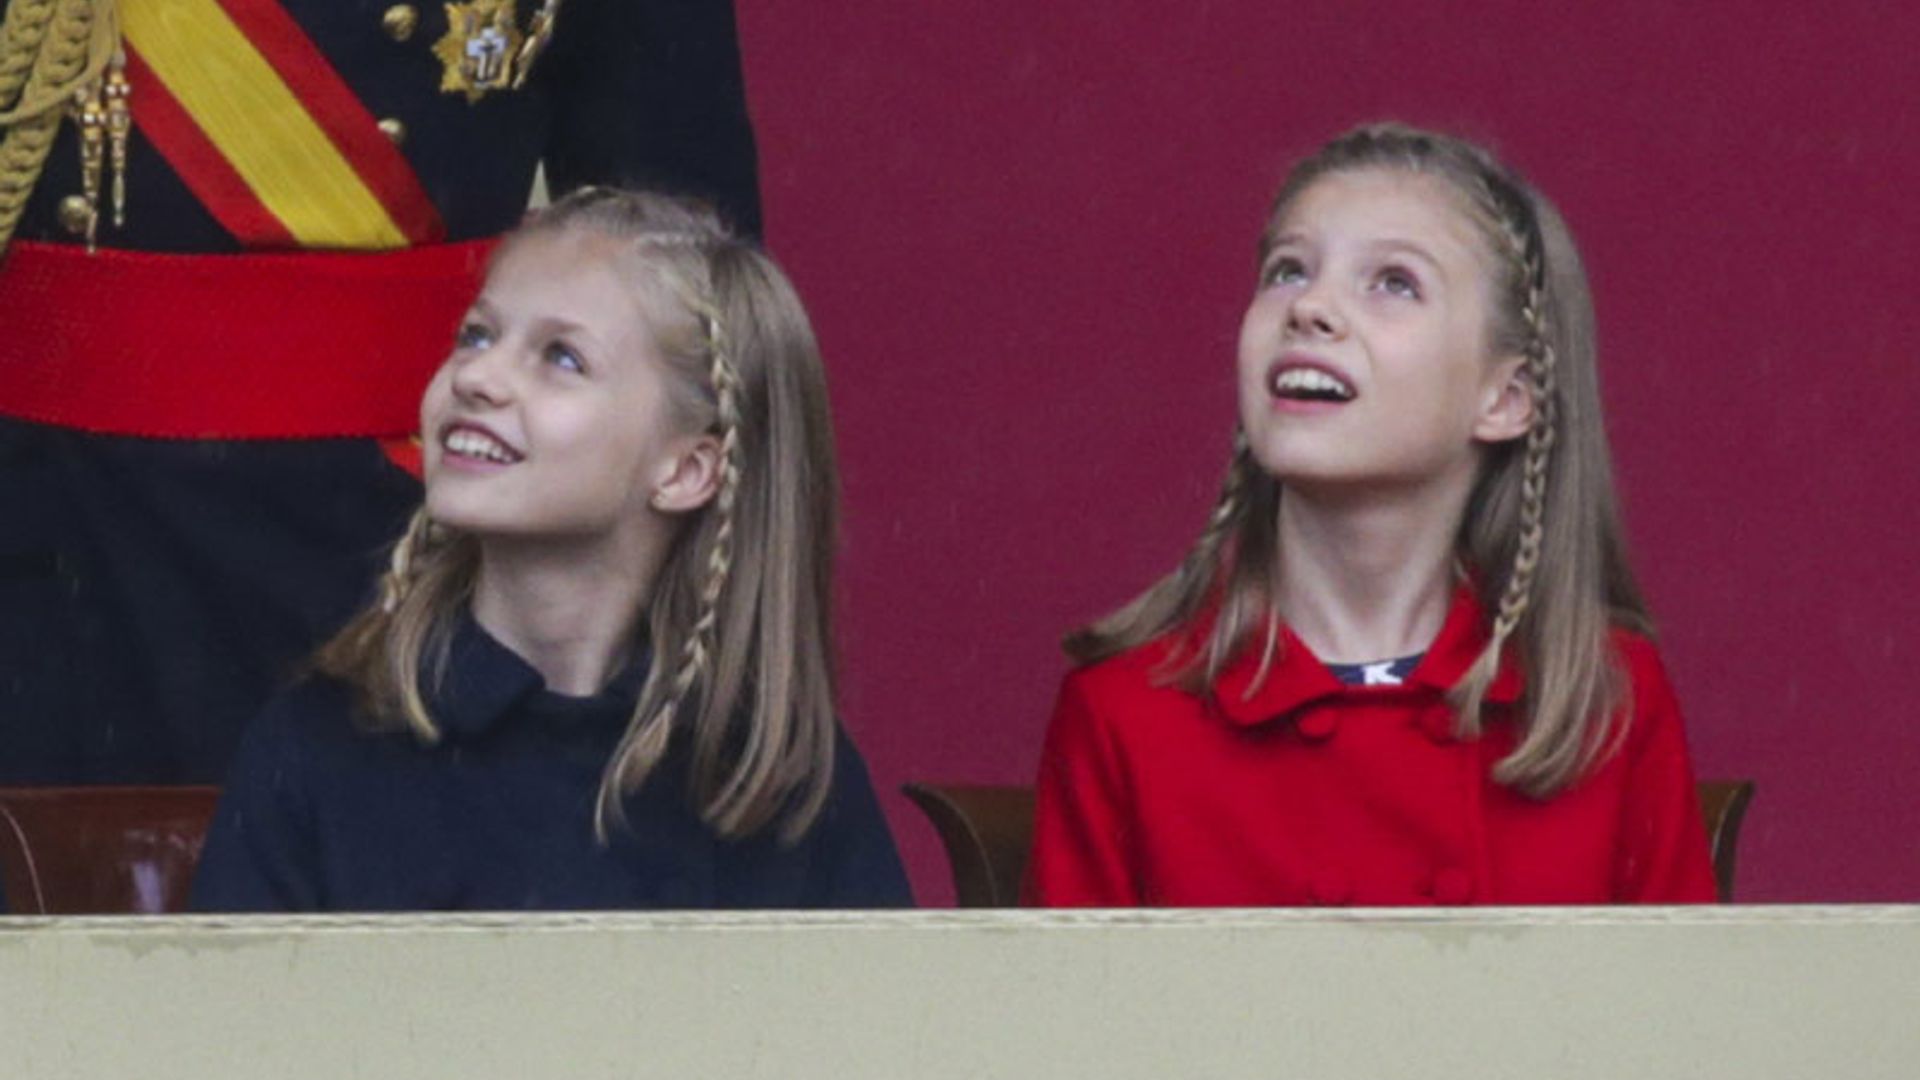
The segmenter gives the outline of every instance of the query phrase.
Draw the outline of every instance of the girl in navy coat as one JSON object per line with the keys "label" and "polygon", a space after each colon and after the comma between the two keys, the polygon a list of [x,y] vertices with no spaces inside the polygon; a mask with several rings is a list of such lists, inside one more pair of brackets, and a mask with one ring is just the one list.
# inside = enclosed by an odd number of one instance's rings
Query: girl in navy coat
{"label": "girl in navy coat", "polygon": [[376,601],[317,654],[316,673],[273,703],[251,729],[210,833],[194,892],[197,906],[212,910],[808,906],[907,904],[906,882],[862,764],[836,722],[829,611],[838,490],[823,377],[812,330],[788,282],[762,252],[728,234],[706,210],[661,197],[592,189],[561,201],[506,240],[421,407],[427,499],[396,548]]}
{"label": "girl in navy coat", "polygon": [[1258,288],[1242,321],[1238,361],[1239,423],[1229,475],[1208,527],[1183,565],[1128,606],[1067,639],[1080,668],[1067,677],[1043,755],[1028,898],[1041,904],[1432,904],[1712,900],[1713,881],[1679,714],[1624,555],[1601,420],[1588,285],[1569,231],[1550,203],[1484,150],[1452,137],[1380,124],[1345,134],[1296,167],[1280,190],[1261,240]]}

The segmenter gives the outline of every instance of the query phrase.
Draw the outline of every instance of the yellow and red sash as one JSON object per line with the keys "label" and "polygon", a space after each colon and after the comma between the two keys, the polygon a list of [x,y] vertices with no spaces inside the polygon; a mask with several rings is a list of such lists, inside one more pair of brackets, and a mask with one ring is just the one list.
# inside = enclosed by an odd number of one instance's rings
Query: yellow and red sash
{"label": "yellow and red sash", "polygon": [[445,226],[411,167],[325,58],[275,0],[122,0],[120,10],[137,125],[219,223],[248,250],[239,256],[164,254],[15,241],[0,267],[0,415],[99,433],[174,438],[402,437],[414,430],[420,393],[449,347],[453,326],[473,294],[492,241],[444,243]]}
{"label": "yellow and red sash", "polygon": [[276,0],[121,0],[120,13],[133,92],[135,123],[217,220],[246,247],[383,250],[435,242],[444,237],[444,225],[413,170],[339,74]]}

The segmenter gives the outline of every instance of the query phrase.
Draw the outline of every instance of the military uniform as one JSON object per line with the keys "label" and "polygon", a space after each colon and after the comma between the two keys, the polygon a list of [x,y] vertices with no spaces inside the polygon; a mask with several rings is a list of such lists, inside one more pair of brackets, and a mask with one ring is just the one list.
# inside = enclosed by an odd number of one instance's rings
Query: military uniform
{"label": "military uniform", "polygon": [[[587,182],[648,186],[707,197],[748,234],[759,229],[754,162],[731,5],[723,0],[564,0],[522,87],[497,78],[533,29],[535,0],[406,5],[364,0],[119,0],[132,87],[124,223],[97,222],[98,253],[85,254],[73,199],[85,187],[72,124],[61,132],[0,268],[0,783],[196,782],[220,779],[247,719],[313,646],[367,599],[372,577],[420,494],[416,479],[396,464],[423,388],[484,265],[486,242],[520,220],[537,164],[557,194]],[[223,41],[240,59],[204,55]]]}

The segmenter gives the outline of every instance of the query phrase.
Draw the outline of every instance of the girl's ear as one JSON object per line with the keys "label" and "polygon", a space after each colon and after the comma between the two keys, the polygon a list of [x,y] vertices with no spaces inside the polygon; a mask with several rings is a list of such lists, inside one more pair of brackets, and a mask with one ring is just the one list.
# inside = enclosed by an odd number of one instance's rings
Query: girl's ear
{"label": "girl's ear", "polygon": [[1533,396],[1525,372],[1525,357],[1510,357],[1497,361],[1484,386],[1472,436],[1479,442],[1494,443],[1510,441],[1526,434],[1532,423],[1534,412]]}
{"label": "girl's ear", "polygon": [[649,501],[654,509],[667,513],[687,513],[703,507],[717,495],[721,477],[722,453],[719,438],[711,434],[701,434],[688,438],[677,447],[673,456],[664,462],[656,475]]}

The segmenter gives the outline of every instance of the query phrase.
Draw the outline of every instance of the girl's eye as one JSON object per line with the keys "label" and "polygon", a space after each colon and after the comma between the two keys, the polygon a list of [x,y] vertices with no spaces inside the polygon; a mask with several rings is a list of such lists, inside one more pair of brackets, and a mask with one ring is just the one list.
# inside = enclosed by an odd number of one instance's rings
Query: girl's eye
{"label": "girl's eye", "polygon": [[586,369],[584,361],[574,349],[563,342],[554,342],[547,345],[544,351],[544,357],[546,361],[559,369],[574,373],[584,373]]}
{"label": "girl's eye", "polygon": [[1390,268],[1381,272],[1377,279],[1377,287],[1390,294],[1411,299],[1420,299],[1421,293],[1418,280],[1409,272],[1396,268]]}
{"label": "girl's eye", "polygon": [[1301,260],[1291,257],[1280,257],[1271,262],[1266,275],[1266,283],[1270,285],[1293,285],[1303,283],[1306,279],[1306,269]]}
{"label": "girl's eye", "polygon": [[456,346],[461,349],[479,349],[491,344],[493,336],[491,330],[479,323],[469,322],[461,326],[456,334]]}

